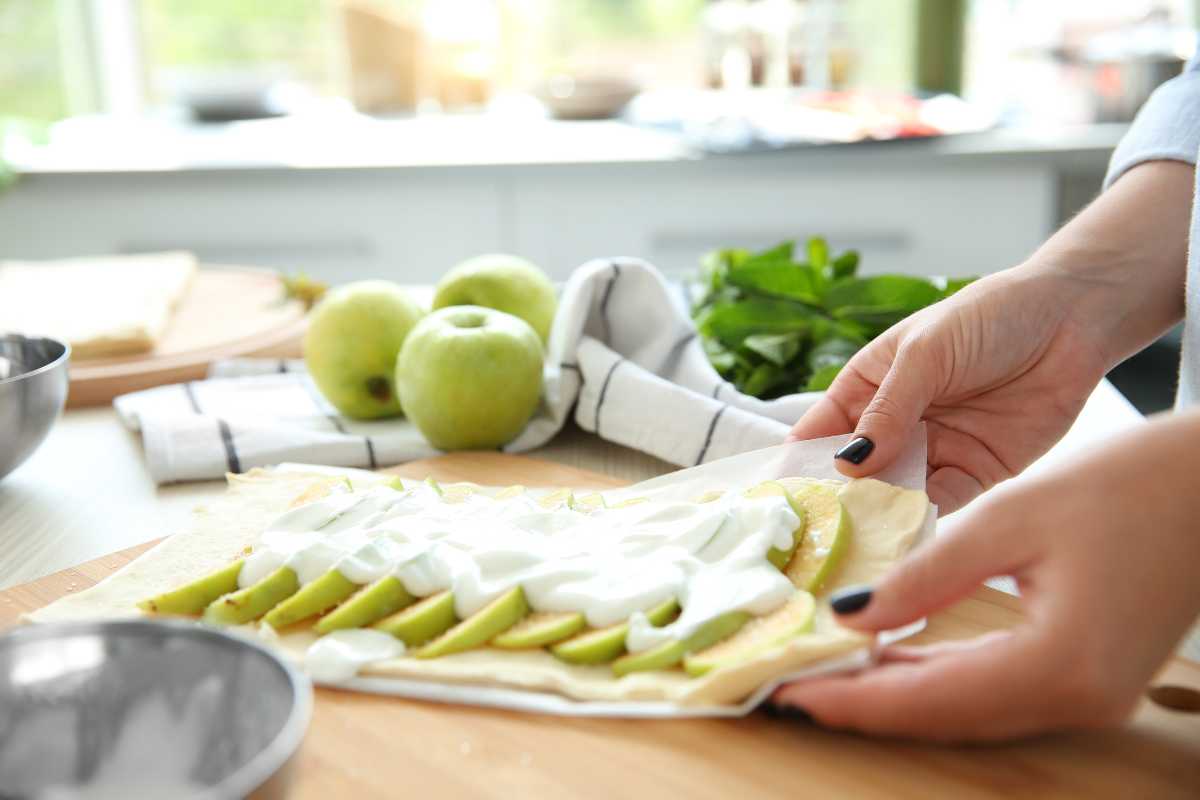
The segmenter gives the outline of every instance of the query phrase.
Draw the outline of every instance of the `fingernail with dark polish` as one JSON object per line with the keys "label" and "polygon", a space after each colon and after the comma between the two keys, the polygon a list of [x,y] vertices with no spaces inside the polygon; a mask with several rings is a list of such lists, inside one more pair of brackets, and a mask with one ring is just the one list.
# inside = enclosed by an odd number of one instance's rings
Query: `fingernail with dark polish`
{"label": "fingernail with dark polish", "polygon": [[866,607],[872,598],[873,592],[872,588],[868,586],[858,586],[844,589],[833,594],[830,599],[830,603],[836,614],[843,615],[853,614],[860,611]]}
{"label": "fingernail with dark polish", "polygon": [[845,445],[835,453],[834,458],[848,461],[856,465],[860,464],[868,457],[875,447],[874,443],[869,438],[863,437],[856,437]]}
{"label": "fingernail with dark polish", "polygon": [[809,723],[813,723],[814,721],[811,715],[805,710],[801,708],[793,706],[782,706],[770,703],[766,703],[764,707],[765,712],[769,717],[777,719],[784,719],[798,722]]}

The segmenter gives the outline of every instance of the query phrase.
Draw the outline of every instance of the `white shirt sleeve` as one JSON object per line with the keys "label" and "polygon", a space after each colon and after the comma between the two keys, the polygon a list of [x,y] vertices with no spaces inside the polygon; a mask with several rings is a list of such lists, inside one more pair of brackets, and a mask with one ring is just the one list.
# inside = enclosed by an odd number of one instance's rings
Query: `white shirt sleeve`
{"label": "white shirt sleeve", "polygon": [[1140,163],[1155,160],[1172,160],[1195,164],[1200,147],[1200,49],[1196,55],[1189,61],[1180,75],[1159,87],[1146,102],[1112,156],[1104,183],[1106,189],[1125,172]]}

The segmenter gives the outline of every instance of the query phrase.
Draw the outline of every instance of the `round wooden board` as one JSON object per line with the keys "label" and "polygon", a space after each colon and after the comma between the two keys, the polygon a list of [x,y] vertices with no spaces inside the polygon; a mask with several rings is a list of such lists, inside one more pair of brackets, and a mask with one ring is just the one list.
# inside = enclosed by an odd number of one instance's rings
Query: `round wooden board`
{"label": "round wooden board", "polygon": [[223,267],[200,269],[174,313],[163,337],[153,352],[131,356],[72,361],[67,407],[103,406],[120,394],[205,377],[209,364],[217,359],[241,357],[295,358],[301,355],[301,342],[306,322],[304,307],[297,301],[280,302],[283,291],[278,273],[264,269]]}

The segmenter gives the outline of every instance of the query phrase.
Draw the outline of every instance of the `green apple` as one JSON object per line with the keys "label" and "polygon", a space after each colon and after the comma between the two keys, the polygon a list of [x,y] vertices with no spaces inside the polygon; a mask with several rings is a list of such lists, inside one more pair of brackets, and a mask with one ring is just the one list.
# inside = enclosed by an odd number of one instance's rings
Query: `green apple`
{"label": "green apple", "polygon": [[515,256],[500,254],[490,254],[476,257],[463,262],[449,271],[437,285],[433,305],[434,310],[450,306],[473,305],[496,309],[521,318],[533,328],[544,344],[548,339],[557,304],[554,286],[544,272],[528,261]]}
{"label": "green apple", "polygon": [[308,369],[320,391],[337,410],[348,417],[366,419],[394,416],[401,413],[401,405],[393,383],[396,361],[405,337],[426,312],[400,285],[384,280],[369,280],[348,284],[329,292],[313,311],[304,341],[304,354]]}
{"label": "green apple", "polygon": [[432,445],[443,450],[494,449],[507,443],[519,433],[537,408],[541,392],[543,359],[542,343],[528,323],[510,314],[477,306],[455,306],[435,311],[418,323],[405,341],[396,368],[396,385],[408,416]]}

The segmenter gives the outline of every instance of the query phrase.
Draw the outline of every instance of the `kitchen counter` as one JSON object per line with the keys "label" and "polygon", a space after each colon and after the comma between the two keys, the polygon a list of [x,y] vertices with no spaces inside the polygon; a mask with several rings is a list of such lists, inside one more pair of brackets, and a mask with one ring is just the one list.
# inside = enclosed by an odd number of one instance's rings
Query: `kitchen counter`
{"label": "kitchen counter", "polygon": [[14,165],[26,175],[130,173],[189,171],[396,169],[470,170],[680,162],[703,160],[739,162],[745,156],[795,162],[878,162],[899,157],[908,160],[1000,160],[1024,163],[1052,163],[1071,170],[1091,170],[1104,163],[1127,127],[1122,124],[1007,129],[930,138],[791,147],[767,152],[713,155],[695,148],[682,133],[610,120],[568,121],[498,114],[436,115],[402,119],[379,119],[345,112],[208,125],[184,125],[152,120],[80,119],[59,123],[52,144],[17,152]]}

